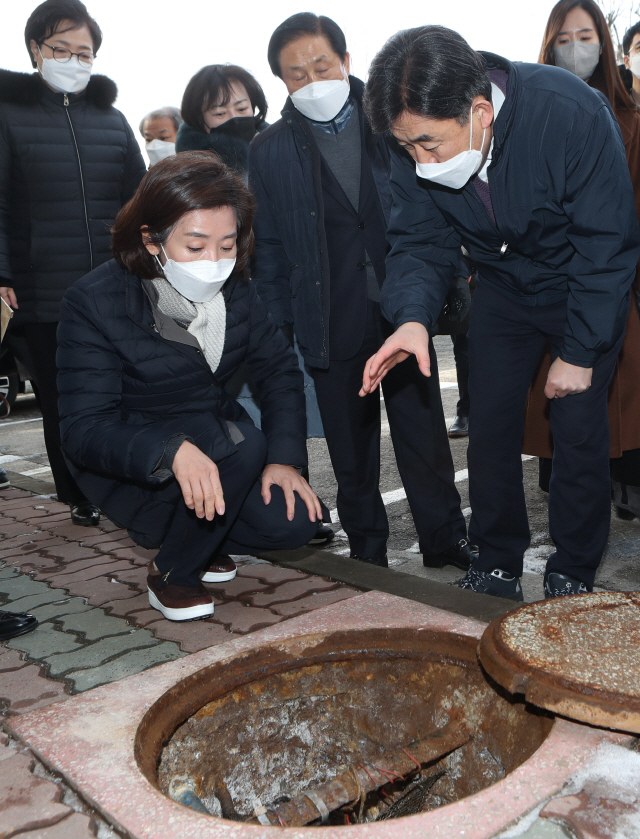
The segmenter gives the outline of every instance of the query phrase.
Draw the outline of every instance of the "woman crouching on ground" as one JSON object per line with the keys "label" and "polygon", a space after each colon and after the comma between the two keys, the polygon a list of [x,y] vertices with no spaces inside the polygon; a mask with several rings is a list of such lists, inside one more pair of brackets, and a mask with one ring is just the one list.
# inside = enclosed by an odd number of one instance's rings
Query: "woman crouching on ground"
{"label": "woman crouching on ground", "polygon": [[[72,472],[88,498],[144,548],[160,548],[147,577],[150,604],[170,620],[188,620],[213,615],[212,597],[202,583],[233,579],[236,569],[228,555],[297,548],[311,540],[321,516],[319,501],[299,472],[307,463],[303,378],[295,354],[258,297],[246,270],[253,245],[253,198],[241,179],[209,152],[187,152],[159,163],[147,173],[134,197],[120,212],[114,225],[112,245],[115,258],[79,280],[64,296],[58,336],[59,389],[62,442]],[[257,430],[245,412],[223,387],[244,359],[259,388],[262,407],[262,431]]]}

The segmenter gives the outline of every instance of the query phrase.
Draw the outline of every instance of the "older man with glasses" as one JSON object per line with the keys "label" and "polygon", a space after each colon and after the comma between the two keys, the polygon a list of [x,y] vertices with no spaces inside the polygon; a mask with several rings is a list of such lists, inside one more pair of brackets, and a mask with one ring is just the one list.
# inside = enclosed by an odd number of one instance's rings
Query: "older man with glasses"
{"label": "older man with glasses", "polygon": [[102,32],[79,0],[48,0],[37,7],[26,22],[25,41],[35,75],[0,70],[0,296],[16,311],[10,330],[22,330],[28,348],[30,372],[34,378],[43,419],[46,446],[59,500],[70,505],[72,522],[89,527],[99,522],[100,512],[89,503],[73,479],[61,454],[56,383],[56,332],[62,295],[76,280],[110,258],[110,228],[120,208],[133,194],[146,170],[138,145],[124,116],[112,106],[118,91],[109,78],[92,75],[95,56],[102,42]]}

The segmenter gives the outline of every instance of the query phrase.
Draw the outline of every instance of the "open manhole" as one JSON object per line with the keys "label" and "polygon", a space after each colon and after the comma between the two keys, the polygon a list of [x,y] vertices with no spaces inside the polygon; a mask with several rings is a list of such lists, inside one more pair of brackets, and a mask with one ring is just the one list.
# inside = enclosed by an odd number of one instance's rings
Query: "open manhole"
{"label": "open manhole", "polygon": [[351,825],[400,817],[434,809],[484,789],[515,769],[537,750],[554,724],[551,715],[504,691],[484,673],[477,660],[477,640],[453,633],[410,629],[371,629],[301,637],[265,646],[208,667],[179,682],[149,709],[137,731],[136,750],[138,764],[147,779],[175,801],[220,818],[273,826]]}

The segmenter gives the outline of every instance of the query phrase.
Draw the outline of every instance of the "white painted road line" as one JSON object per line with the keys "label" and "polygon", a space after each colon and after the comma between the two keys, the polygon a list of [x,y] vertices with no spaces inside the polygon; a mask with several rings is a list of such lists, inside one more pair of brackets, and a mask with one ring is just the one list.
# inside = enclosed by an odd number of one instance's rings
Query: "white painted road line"
{"label": "white painted road line", "polygon": [[[406,499],[406,492],[404,488],[394,490],[382,493],[382,499],[385,506]],[[463,482],[468,479],[468,468],[455,472],[455,483]],[[338,521],[338,515],[337,508],[331,511],[331,522],[334,523]],[[533,456],[526,455],[522,455],[522,462],[533,459]],[[465,517],[471,513],[471,508],[468,507],[463,510]]]}
{"label": "white painted road line", "polygon": [[42,417],[37,417],[39,418],[34,418],[25,420],[9,421],[4,421],[0,422],[0,431],[4,427],[17,425],[22,424],[38,422],[42,422]]}

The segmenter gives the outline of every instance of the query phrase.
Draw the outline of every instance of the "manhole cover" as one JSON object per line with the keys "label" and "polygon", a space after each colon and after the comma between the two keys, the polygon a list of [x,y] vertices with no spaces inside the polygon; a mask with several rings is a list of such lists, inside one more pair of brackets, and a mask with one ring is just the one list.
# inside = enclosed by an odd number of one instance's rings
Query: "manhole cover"
{"label": "manhole cover", "polygon": [[487,672],[501,685],[511,692],[524,693],[529,702],[552,711],[589,724],[640,733],[640,594],[632,592],[605,592],[551,599],[527,605],[496,620],[487,628],[480,642],[480,659]]}

